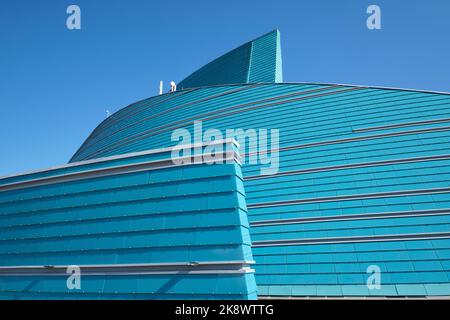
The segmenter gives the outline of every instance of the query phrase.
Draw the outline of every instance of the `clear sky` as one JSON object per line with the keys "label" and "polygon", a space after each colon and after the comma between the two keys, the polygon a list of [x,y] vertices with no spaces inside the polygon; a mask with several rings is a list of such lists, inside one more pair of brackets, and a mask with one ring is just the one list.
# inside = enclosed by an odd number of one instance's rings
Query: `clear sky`
{"label": "clear sky", "polygon": [[[113,112],[133,102],[157,94],[159,80],[164,80],[167,85],[172,80],[179,81],[205,63],[239,45],[275,28],[281,31],[284,77],[285,82],[317,82],[371,85],[450,91],[450,0],[371,1],[359,0],[289,0],[225,0],[183,0],[70,0],[1,0],[0,8],[0,175],[9,174],[66,163],[95,126],[106,117],[106,110]],[[368,30],[366,26],[366,9],[371,4],[379,5],[382,13],[382,30]],[[81,7],[81,30],[67,30],[66,25],[66,9],[71,3]]]}

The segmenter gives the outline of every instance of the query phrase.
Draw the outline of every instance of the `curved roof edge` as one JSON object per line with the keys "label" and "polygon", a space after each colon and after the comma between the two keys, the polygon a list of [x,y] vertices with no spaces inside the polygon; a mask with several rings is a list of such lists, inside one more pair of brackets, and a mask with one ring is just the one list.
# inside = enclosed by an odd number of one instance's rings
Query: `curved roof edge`
{"label": "curved roof edge", "polygon": [[[336,86],[355,87],[375,89],[394,90],[410,91],[415,92],[429,93],[450,95],[450,92],[431,90],[422,89],[406,88],[395,87],[383,86],[367,85],[349,84],[337,83],[315,82],[279,82],[275,83],[269,82],[248,82],[246,83],[233,83],[223,84],[209,85],[189,88],[177,90],[176,92],[180,92],[188,90],[200,89],[213,87],[228,86],[239,86],[259,84],[264,85],[282,85],[286,84],[313,85],[323,85]],[[154,96],[146,98],[139,101],[145,100]]]}

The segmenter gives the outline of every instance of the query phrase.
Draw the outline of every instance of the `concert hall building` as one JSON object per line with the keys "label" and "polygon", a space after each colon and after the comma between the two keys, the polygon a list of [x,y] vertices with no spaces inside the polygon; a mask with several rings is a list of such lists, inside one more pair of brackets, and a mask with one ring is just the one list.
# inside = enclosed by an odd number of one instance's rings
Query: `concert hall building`
{"label": "concert hall building", "polygon": [[[0,178],[0,299],[229,299],[359,297],[423,297],[450,296],[450,94],[416,90],[322,83],[283,83],[280,31],[274,30],[225,54],[202,67],[177,84],[177,89],[131,104],[108,117],[93,130],[66,165]],[[184,128],[193,133],[194,123],[201,122],[204,129],[278,129],[279,141],[276,151],[279,161],[278,172],[266,175],[260,173],[261,164],[249,164],[241,159],[255,151],[233,139],[216,140],[211,144],[232,150],[222,154],[227,161],[212,163],[206,161],[174,164],[172,151],[177,142],[171,138],[173,131]],[[195,146],[203,150],[212,145],[200,143]]]}

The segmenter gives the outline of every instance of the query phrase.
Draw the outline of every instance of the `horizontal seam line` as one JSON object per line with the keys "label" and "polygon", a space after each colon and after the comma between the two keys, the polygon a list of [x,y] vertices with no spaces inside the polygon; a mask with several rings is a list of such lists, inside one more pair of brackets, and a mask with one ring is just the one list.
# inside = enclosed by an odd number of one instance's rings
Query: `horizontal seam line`
{"label": "horizontal seam line", "polygon": [[350,168],[368,167],[375,166],[381,166],[386,165],[407,163],[416,162],[432,161],[441,160],[445,160],[450,159],[450,154],[445,154],[447,155],[430,156],[411,158],[407,158],[390,160],[361,163],[350,164],[325,167],[320,167],[307,169],[287,171],[272,175],[256,175],[247,177],[243,177],[245,181],[250,180],[256,180],[270,178],[274,177],[285,176],[318,172],[329,171],[344,170]]}
{"label": "horizontal seam line", "polygon": [[406,211],[383,213],[359,214],[347,215],[304,218],[283,219],[265,220],[250,222],[250,226],[254,227],[270,225],[299,224],[300,223],[326,222],[329,221],[343,221],[360,220],[376,218],[404,217],[424,216],[443,215],[450,214],[450,207],[449,209],[435,210],[413,211]]}
{"label": "horizontal seam line", "polygon": [[432,124],[437,123],[450,122],[450,118],[443,118],[439,119],[427,120],[420,121],[408,122],[389,125],[360,128],[353,129],[352,131],[356,133],[359,132],[374,131],[387,129],[391,129],[405,127],[410,126],[421,125]]}
{"label": "horizontal seam line", "polygon": [[[271,153],[276,152],[287,151],[306,148],[318,146],[338,144],[343,143],[347,143],[361,141],[399,136],[414,134],[417,134],[433,132],[447,131],[450,130],[450,126],[445,126],[447,127],[442,127],[426,129],[422,129],[406,131],[402,131],[393,133],[388,133],[357,137],[351,138],[346,138],[333,140],[314,142],[305,144],[283,147],[278,149],[270,150]],[[257,154],[264,154],[270,152],[267,150],[263,150],[263,151],[247,153],[242,153],[241,157],[249,156]]]}
{"label": "horizontal seam line", "polygon": [[425,240],[445,238],[450,238],[450,232],[443,232],[439,233],[426,233],[412,234],[390,235],[366,236],[345,237],[323,238],[290,239],[284,240],[275,240],[253,241],[252,247],[273,246],[303,245],[314,244],[344,243],[361,242],[384,242],[388,241],[415,240]]}
{"label": "horizontal seam line", "polygon": [[450,187],[446,188],[426,189],[410,190],[391,192],[376,193],[364,194],[357,194],[345,196],[326,197],[318,198],[311,198],[271,202],[261,203],[247,204],[247,208],[255,208],[277,206],[282,206],[299,204],[303,203],[326,202],[342,201],[364,199],[378,198],[395,197],[413,195],[429,194],[444,193],[450,192]]}

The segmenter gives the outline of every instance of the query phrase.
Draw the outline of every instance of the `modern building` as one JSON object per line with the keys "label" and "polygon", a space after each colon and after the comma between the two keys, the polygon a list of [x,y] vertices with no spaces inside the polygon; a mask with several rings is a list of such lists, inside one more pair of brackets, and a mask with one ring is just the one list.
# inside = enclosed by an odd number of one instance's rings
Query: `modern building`
{"label": "modern building", "polygon": [[[280,34],[275,30],[235,49],[207,64],[178,83],[177,91],[155,96],[129,105],[104,120],[90,135],[66,165],[0,179],[0,297],[7,299],[47,298],[52,299],[120,298],[141,299],[250,299],[274,297],[425,297],[450,296],[450,94],[439,92],[320,83],[283,83]],[[174,132],[183,128],[195,135],[194,128],[200,121],[203,132],[211,128],[222,133],[229,129],[279,129],[277,148],[269,151],[279,159],[276,173],[261,174],[262,163],[247,163],[246,157],[269,153],[230,137],[213,141],[212,146],[224,148],[221,157],[227,161],[187,161],[180,165],[173,162]],[[202,152],[211,147],[211,143],[191,141]],[[76,286],[77,267],[81,271],[80,288]],[[196,156],[183,154],[178,157],[191,160]]]}

